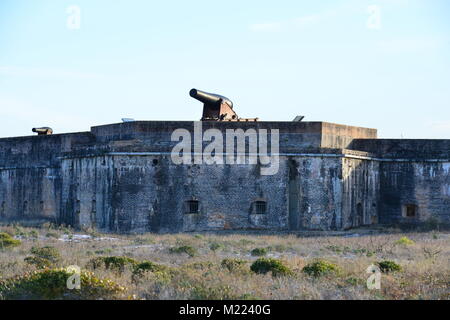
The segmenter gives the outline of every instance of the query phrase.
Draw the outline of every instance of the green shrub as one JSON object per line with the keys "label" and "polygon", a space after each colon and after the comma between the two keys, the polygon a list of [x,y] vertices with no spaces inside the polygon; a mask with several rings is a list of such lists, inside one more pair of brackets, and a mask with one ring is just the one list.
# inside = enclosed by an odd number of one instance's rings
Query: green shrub
{"label": "green shrub", "polygon": [[23,260],[27,263],[34,266],[39,269],[48,268],[49,268],[54,265],[53,264],[53,263],[47,259],[39,257],[33,256],[29,257],[27,257]]}
{"label": "green shrub", "polygon": [[31,252],[32,256],[24,258],[24,261],[29,264],[33,265],[39,269],[53,267],[61,261],[61,257],[57,249],[49,246],[43,247],[33,247],[30,252]]}
{"label": "green shrub", "polygon": [[174,269],[166,266],[157,264],[150,261],[142,261],[134,266],[133,271],[132,278],[133,282],[138,282],[141,277],[145,275],[151,275],[153,280],[161,284],[168,284],[174,275],[176,271]]}
{"label": "green shrub", "polygon": [[265,274],[271,271],[273,276],[282,276],[291,275],[294,273],[288,268],[290,267],[285,266],[281,260],[270,258],[259,258],[251,265],[250,269],[254,272],[260,274]]}
{"label": "green shrub", "polygon": [[108,256],[106,257],[97,257],[92,259],[88,262],[87,267],[94,269],[103,268],[115,271],[122,272],[124,271],[126,267],[130,267],[134,268],[138,263],[136,260],[128,257],[120,256]]}
{"label": "green shrub", "polygon": [[153,272],[167,272],[169,271],[169,267],[168,267],[154,263],[150,261],[142,261],[134,266],[133,270],[133,274],[140,274],[148,271]]}
{"label": "green shrub", "polygon": [[181,253],[185,253],[192,257],[196,255],[197,254],[197,250],[193,247],[188,245],[184,245],[186,246],[174,247],[169,249],[170,253],[181,254]]}
{"label": "green shrub", "polygon": [[210,250],[215,251],[216,251],[223,248],[224,246],[224,245],[219,243],[213,242],[215,243],[211,243],[210,246]]}
{"label": "green shrub", "polygon": [[391,272],[400,271],[402,270],[401,266],[393,261],[389,260],[386,260],[376,263],[379,267],[382,273],[387,273]]}
{"label": "green shrub", "polygon": [[198,270],[209,270],[214,267],[214,263],[210,261],[202,261],[200,262],[196,262],[186,265],[187,268]]}
{"label": "green shrub", "polygon": [[67,279],[74,274],[64,269],[47,269],[30,273],[0,282],[0,299],[28,300],[79,300],[114,299],[118,298],[126,289],[122,287],[110,280],[103,280],[95,277],[93,273],[82,271],[80,275],[80,280],[81,288],[71,290],[67,288]]}
{"label": "green shrub", "polygon": [[339,271],[339,267],[336,265],[330,262],[323,260],[318,260],[307,265],[301,270],[305,273],[309,275],[314,277],[318,277],[326,274],[335,273]]}
{"label": "green shrub", "polygon": [[191,291],[190,299],[195,300],[235,300],[241,298],[234,294],[232,288],[227,285],[220,285],[216,287],[195,286]]}
{"label": "green shrub", "polygon": [[21,241],[13,238],[12,236],[7,233],[1,232],[0,233],[0,249],[11,247],[19,246],[21,243]]}
{"label": "green shrub", "polygon": [[252,250],[251,253],[252,256],[263,256],[267,255],[268,251],[266,248],[256,248]]}
{"label": "green shrub", "polygon": [[110,248],[106,248],[106,249],[95,250],[94,253],[98,255],[101,255],[110,254],[114,251]]}
{"label": "green shrub", "polygon": [[396,244],[401,245],[411,245],[415,244],[415,242],[407,237],[405,236],[403,237],[401,237],[398,241],[397,239]]}
{"label": "green shrub", "polygon": [[362,280],[358,278],[352,277],[350,277],[346,279],[345,282],[350,285],[356,286],[360,285],[364,285],[365,281]]}
{"label": "green shrub", "polygon": [[363,248],[359,248],[349,251],[351,252],[358,255],[366,255],[364,256],[370,257],[374,255],[375,253],[374,251]]}
{"label": "green shrub", "polygon": [[247,262],[245,260],[234,258],[227,258],[222,260],[221,265],[224,268],[228,269],[230,272],[241,271]]}
{"label": "green shrub", "polygon": [[33,256],[40,258],[45,259],[49,261],[54,264],[55,264],[61,261],[61,256],[59,252],[56,248],[49,246],[45,246],[43,247],[32,247],[31,251],[30,251]]}

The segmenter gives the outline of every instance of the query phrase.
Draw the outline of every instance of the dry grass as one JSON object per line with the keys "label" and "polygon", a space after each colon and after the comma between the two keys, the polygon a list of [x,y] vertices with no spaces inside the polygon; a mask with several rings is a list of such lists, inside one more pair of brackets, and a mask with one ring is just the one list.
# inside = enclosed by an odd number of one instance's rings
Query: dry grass
{"label": "dry grass", "polygon": [[[0,279],[8,279],[36,268],[23,260],[30,255],[31,247],[53,246],[61,253],[61,259],[55,267],[74,265],[86,268],[90,259],[101,256],[126,256],[139,261],[147,260],[168,267],[167,272],[146,272],[138,276],[134,275],[131,267],[123,271],[99,269],[93,270],[96,276],[110,279],[127,288],[128,295],[141,299],[450,299],[450,232],[409,233],[395,232],[354,237],[336,236],[301,237],[291,234],[244,234],[222,233],[182,234],[162,235],[158,234],[130,235],[102,235],[87,231],[81,234],[90,234],[93,238],[78,240],[78,234],[69,229],[47,226],[39,228],[25,228],[14,226],[2,226],[0,232],[10,233],[23,241],[19,247],[0,249]],[[292,276],[274,277],[270,274],[256,274],[250,271],[250,264],[258,258],[250,253],[254,248],[268,248],[267,257],[281,259],[293,272]],[[367,290],[366,281],[369,276],[366,272],[367,267],[373,263],[382,260],[393,260],[402,266],[403,271],[381,275],[381,290]],[[302,267],[318,258],[324,259],[338,265],[341,272],[316,278],[311,277],[302,272]],[[239,258],[248,262],[244,265],[231,271],[220,265],[224,258]],[[195,254],[178,253],[170,248],[193,247]],[[415,241],[411,245],[397,242],[403,236]]]}

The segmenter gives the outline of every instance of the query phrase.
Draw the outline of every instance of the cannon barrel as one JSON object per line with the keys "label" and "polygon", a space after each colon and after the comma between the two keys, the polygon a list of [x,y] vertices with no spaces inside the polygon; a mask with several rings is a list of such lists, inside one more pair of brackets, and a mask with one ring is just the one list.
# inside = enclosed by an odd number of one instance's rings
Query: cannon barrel
{"label": "cannon barrel", "polygon": [[42,127],[38,128],[32,128],[32,132],[37,133],[39,134],[37,135],[51,135],[53,132],[52,128],[46,127]]}
{"label": "cannon barrel", "polygon": [[192,97],[204,103],[205,104],[217,104],[224,103],[228,104],[231,108],[233,107],[233,103],[227,98],[223,96],[216,94],[210,93],[195,89],[191,89],[189,93],[191,97]]}

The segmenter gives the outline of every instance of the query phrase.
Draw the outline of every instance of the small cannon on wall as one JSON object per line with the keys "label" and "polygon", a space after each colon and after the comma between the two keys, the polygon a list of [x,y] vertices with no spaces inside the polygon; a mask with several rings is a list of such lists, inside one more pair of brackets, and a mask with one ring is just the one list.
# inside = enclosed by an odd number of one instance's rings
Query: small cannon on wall
{"label": "small cannon on wall", "polygon": [[49,135],[53,134],[53,132],[52,128],[48,127],[42,127],[38,128],[32,128],[32,132],[37,133],[39,135]]}
{"label": "small cannon on wall", "polygon": [[233,104],[231,100],[223,96],[216,94],[210,93],[195,89],[191,89],[189,93],[191,97],[195,98],[204,104],[202,117],[200,121],[257,121],[259,118],[239,118],[235,111],[233,109]]}

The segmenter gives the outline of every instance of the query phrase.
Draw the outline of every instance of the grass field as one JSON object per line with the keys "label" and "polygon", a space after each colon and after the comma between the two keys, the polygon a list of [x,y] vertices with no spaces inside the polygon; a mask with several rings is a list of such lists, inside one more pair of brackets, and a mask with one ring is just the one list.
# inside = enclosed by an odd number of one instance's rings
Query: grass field
{"label": "grass field", "polygon": [[[411,232],[389,229],[379,231],[355,230],[337,235],[238,233],[161,234],[128,235],[99,234],[92,231],[78,232],[65,228],[48,225],[38,228],[25,228],[18,226],[0,226],[4,241],[0,236],[0,299],[254,299],[450,299],[450,231]],[[65,286],[67,276],[73,274],[62,269],[72,265],[82,268],[81,290],[68,290]],[[381,268],[381,289],[368,290],[366,282],[370,274],[365,271],[373,263]]]}

